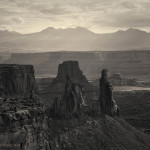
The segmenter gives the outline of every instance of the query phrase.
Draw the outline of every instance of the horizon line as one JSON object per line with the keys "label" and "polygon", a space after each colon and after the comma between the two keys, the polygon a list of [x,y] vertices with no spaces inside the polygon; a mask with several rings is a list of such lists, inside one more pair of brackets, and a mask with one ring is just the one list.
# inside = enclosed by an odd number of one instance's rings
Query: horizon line
{"label": "horizon line", "polygon": [[95,32],[85,27],[81,26],[76,26],[78,27],[74,27],[62,28],[48,27],[36,32],[24,33],[13,30],[5,29],[4,30],[0,29],[0,31],[6,31],[11,33],[12,32],[13,32],[25,35],[30,34],[39,33],[49,28],[52,28],[56,30],[62,30],[73,29],[82,28],[87,30],[96,34],[110,34],[115,33],[121,31],[127,31],[132,29],[135,30],[144,31],[142,32],[150,33],[150,32],[146,31],[143,29],[134,28],[134,27],[129,28],[122,30],[124,29],[120,30],[121,29],[116,30],[113,32],[107,32],[103,33]]}

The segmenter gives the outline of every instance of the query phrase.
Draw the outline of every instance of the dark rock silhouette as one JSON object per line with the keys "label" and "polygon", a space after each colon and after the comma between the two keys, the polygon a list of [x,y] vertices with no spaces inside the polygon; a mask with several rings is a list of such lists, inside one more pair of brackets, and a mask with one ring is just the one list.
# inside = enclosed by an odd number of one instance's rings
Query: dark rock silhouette
{"label": "dark rock silhouette", "polygon": [[61,101],[59,98],[55,98],[53,106],[53,111],[56,116],[58,115],[60,116],[64,115],[66,116],[76,114],[77,116],[80,112],[80,110],[82,106],[84,100],[82,92],[82,86],[80,84],[74,83],[73,82],[67,74],[66,79],[65,86],[65,90],[61,98]]}
{"label": "dark rock silhouette", "polygon": [[[42,122],[44,122],[45,118],[45,109],[42,104],[41,104],[37,94],[37,88],[34,75],[34,70],[32,65],[18,65],[12,64],[14,65],[0,65],[0,136],[0,142],[7,146],[9,142],[9,144],[13,145],[8,148],[15,149],[15,150],[19,149],[24,150],[36,149],[40,149],[40,144],[36,144],[43,139],[38,135],[43,134],[43,126]],[[34,147],[33,149],[33,145],[37,145]],[[17,144],[16,148],[14,145]],[[17,136],[16,138],[16,134],[17,132]]]}
{"label": "dark rock silhouette", "polygon": [[64,82],[66,80],[66,76],[69,76],[74,83],[87,84],[88,82],[86,78],[83,74],[79,67],[78,61],[65,61],[61,64],[59,64],[58,68],[58,72],[57,76],[55,80],[60,82]]}
{"label": "dark rock silhouette", "polygon": [[26,65],[6,64],[0,64],[0,94],[3,95],[4,95],[4,92],[6,96],[19,95],[24,96],[22,95],[32,94],[36,94],[38,93],[37,86],[35,80],[34,73],[34,69],[32,65]]}
{"label": "dark rock silhouette", "polygon": [[[17,98],[13,94],[10,98],[10,92],[8,97],[0,97],[0,144],[5,146],[9,145],[11,146],[5,149],[10,149],[21,150],[56,150],[77,149],[75,150],[84,149],[91,149],[98,150],[96,149],[106,150],[113,149],[117,150],[134,149],[139,150],[143,149],[145,150],[149,149],[150,145],[150,140],[149,136],[144,134],[140,131],[138,131],[134,128],[128,124],[120,117],[111,117],[106,115],[105,117],[92,117],[88,115],[84,114],[79,117],[69,117],[71,116],[80,114],[80,109],[82,109],[83,103],[82,86],[78,83],[74,83],[69,76],[66,76],[65,81],[64,87],[64,91],[61,99],[56,98],[53,106],[54,114],[59,114],[65,116],[70,116],[67,118],[53,118],[48,116],[47,112],[43,106],[38,102],[38,97],[33,97],[32,95],[28,97],[22,97]],[[106,101],[106,93],[112,98],[112,91],[109,86],[107,78],[106,70],[102,71],[101,87],[104,97]],[[10,77],[14,75],[16,68],[12,68],[12,73],[11,71]],[[99,109],[98,100],[93,110]],[[21,78],[18,82],[24,82],[22,81],[27,78]],[[8,80],[10,86],[12,80]],[[21,73],[26,76],[27,72]],[[1,89],[1,93],[3,93],[3,86]],[[3,80],[0,80],[0,86]],[[19,94],[19,91],[14,94]],[[33,90],[34,93],[34,87]]]}
{"label": "dark rock silhouette", "polygon": [[112,90],[113,90],[111,85],[107,78],[107,69],[103,69],[101,73],[100,84],[100,92],[99,99],[102,113],[112,116],[114,115],[118,115],[119,117],[119,109],[115,103],[114,99],[113,98]]}
{"label": "dark rock silhouette", "polygon": [[61,97],[65,91],[66,77],[67,76],[69,76],[72,82],[77,85],[81,85],[83,90],[83,92],[86,98],[86,100],[97,100],[98,98],[98,93],[95,89],[95,88],[92,84],[91,85],[83,74],[79,67],[78,61],[64,61],[63,63],[59,64],[58,69],[58,73],[56,77],[56,78],[53,79],[52,83],[49,84],[45,89],[41,91],[41,95],[47,93],[45,94],[49,94],[49,99],[48,97],[47,101],[53,101],[55,97]]}

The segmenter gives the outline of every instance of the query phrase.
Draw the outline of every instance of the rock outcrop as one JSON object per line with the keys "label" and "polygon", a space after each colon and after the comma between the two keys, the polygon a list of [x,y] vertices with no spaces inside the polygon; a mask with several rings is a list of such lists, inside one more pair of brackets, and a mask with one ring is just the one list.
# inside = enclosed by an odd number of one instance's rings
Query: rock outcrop
{"label": "rock outcrop", "polygon": [[57,116],[70,116],[76,114],[77,116],[80,112],[80,110],[84,101],[83,95],[82,92],[82,86],[80,84],[74,83],[73,82],[67,74],[66,79],[65,86],[65,90],[61,98],[61,100],[57,98],[55,98],[53,106],[53,111],[56,117]]}
{"label": "rock outcrop", "polygon": [[[46,117],[45,114],[45,109],[42,104],[41,104],[37,94],[37,88],[34,75],[34,71],[33,66],[29,65],[0,65],[0,121],[0,140],[2,145],[0,145],[0,149],[4,149],[25,150],[29,150],[42,149],[45,145],[44,139],[42,135],[44,134],[44,130],[47,130],[43,126],[44,121]],[[43,147],[40,147],[42,143]]]}
{"label": "rock outcrop", "polygon": [[93,85],[89,83],[85,76],[83,74],[79,67],[78,61],[64,61],[61,65],[60,63],[58,69],[58,73],[56,77],[56,78],[53,79],[52,83],[48,85],[49,86],[42,91],[41,90],[40,96],[44,95],[45,93],[50,96],[48,97],[47,101],[51,101],[56,97],[61,97],[62,95],[65,91],[66,76],[69,76],[73,83],[76,84],[80,84],[82,86],[83,92],[87,101],[93,100],[97,100],[98,98],[98,93]]}
{"label": "rock outcrop", "polygon": [[79,67],[78,61],[65,61],[61,64],[59,64],[58,69],[58,73],[56,79],[55,78],[54,82],[59,82],[57,81],[62,82],[64,82],[66,79],[67,74],[72,80],[74,83],[87,84],[88,82],[86,78],[83,74]]}
{"label": "rock outcrop", "polygon": [[115,99],[114,101],[112,91],[113,90],[111,85],[107,78],[107,70],[105,69],[103,69],[101,73],[100,84],[100,92],[99,99],[102,113],[112,116],[114,115],[118,115],[119,117],[119,109],[115,103]]}
{"label": "rock outcrop", "polygon": [[21,96],[29,94],[37,94],[37,92],[38,92],[36,83],[34,75],[34,69],[32,65],[25,65],[7,64],[1,64],[0,67],[0,96],[15,96],[13,95],[19,96],[19,95]]}

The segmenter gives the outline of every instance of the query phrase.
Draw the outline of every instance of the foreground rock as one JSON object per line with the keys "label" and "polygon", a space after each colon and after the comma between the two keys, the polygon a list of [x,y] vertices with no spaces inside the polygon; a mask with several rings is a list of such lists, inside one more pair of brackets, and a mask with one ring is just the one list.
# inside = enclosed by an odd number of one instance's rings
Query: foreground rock
{"label": "foreground rock", "polygon": [[[147,135],[137,130],[122,119],[117,117],[118,118],[112,118],[108,116],[104,118],[92,118],[84,116],[81,117],[77,119],[65,120],[50,120],[51,128],[51,132],[55,135],[51,141],[52,144],[53,142],[53,149],[66,150],[98,150],[149,150],[150,148],[150,136]],[[57,125],[57,130],[56,128]]]}
{"label": "foreground rock", "polygon": [[100,80],[100,94],[99,98],[101,109],[101,111],[105,114],[113,116],[114,115],[118,115],[119,117],[119,110],[113,98],[112,89],[112,87],[110,83],[107,78],[107,70],[105,69],[103,69],[101,73],[102,74]]}
{"label": "foreground rock", "polygon": [[45,110],[41,103],[39,102],[37,86],[36,85],[33,66],[29,65],[0,65],[0,76],[1,80],[0,84],[1,89],[0,94],[0,140],[1,142],[0,149],[9,150],[7,149],[22,150],[29,150],[42,149],[39,147],[45,147],[44,137],[40,135],[45,134],[45,132],[46,128],[44,128],[46,116],[45,115]]}

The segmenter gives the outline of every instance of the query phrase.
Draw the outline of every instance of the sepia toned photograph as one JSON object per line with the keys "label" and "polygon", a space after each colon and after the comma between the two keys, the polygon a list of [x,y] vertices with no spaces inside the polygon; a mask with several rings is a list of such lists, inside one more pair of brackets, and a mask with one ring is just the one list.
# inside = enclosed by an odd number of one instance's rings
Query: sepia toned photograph
{"label": "sepia toned photograph", "polygon": [[150,10],[150,0],[1,0],[0,3],[0,150],[150,150]]}

